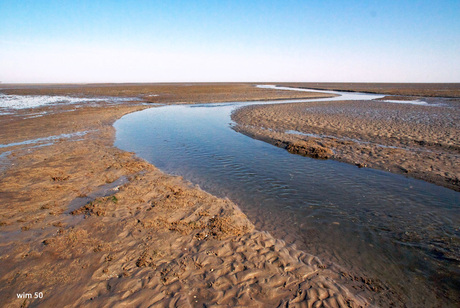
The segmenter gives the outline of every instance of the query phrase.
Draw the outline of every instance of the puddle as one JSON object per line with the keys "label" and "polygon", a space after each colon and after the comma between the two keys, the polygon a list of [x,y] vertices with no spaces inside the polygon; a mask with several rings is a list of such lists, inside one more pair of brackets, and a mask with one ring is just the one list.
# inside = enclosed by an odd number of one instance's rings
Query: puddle
{"label": "puddle", "polygon": [[430,104],[424,101],[416,100],[409,101],[405,100],[378,100],[380,101],[390,103],[404,104],[408,104],[424,106],[436,106],[434,107],[441,106],[438,104]]}
{"label": "puddle", "polygon": [[34,108],[47,105],[64,104],[70,104],[91,103],[108,101],[111,102],[126,102],[135,100],[139,100],[139,98],[129,97],[125,98],[121,97],[90,97],[86,98],[82,97],[60,96],[36,95],[9,95],[0,93],[0,108],[15,109],[23,109]]}
{"label": "puddle", "polygon": [[91,102],[104,101],[104,98],[83,98],[64,96],[33,95],[9,95],[0,93],[0,107],[4,108],[15,109],[21,109],[34,108],[46,105],[51,105],[59,103],[74,104],[78,103]]}
{"label": "puddle", "polygon": [[78,197],[73,200],[69,203],[68,208],[65,212],[66,214],[70,214],[71,212],[80,208],[93,201],[97,198],[105,197],[115,195],[118,191],[119,187],[129,182],[128,178],[126,176],[122,176],[113,182],[99,186],[96,191],[84,197]]}
{"label": "puddle", "polygon": [[4,171],[10,167],[10,159],[7,157],[14,151],[7,151],[0,154],[0,171]]}
{"label": "puddle", "polygon": [[[81,131],[83,132],[78,132],[74,133],[57,135],[53,136],[46,137],[33,139],[20,142],[5,144],[0,144],[0,148],[5,148],[17,146],[24,145],[34,144],[43,142],[59,140],[60,139],[66,139],[74,137],[80,137],[85,135],[91,131]],[[49,143],[46,144],[49,145]]]}
{"label": "puddle", "polygon": [[[61,96],[37,95],[11,95],[0,93],[0,115],[15,115],[22,116],[25,118],[34,118],[42,116],[48,112],[38,113],[34,112],[35,108],[46,106],[50,106],[62,104],[76,106],[74,107],[79,109],[80,105],[89,106],[96,106],[101,103],[108,104],[119,104],[127,102],[137,102],[141,103],[145,100],[140,97],[112,97],[108,96],[94,97],[83,97]],[[24,115],[24,111],[21,115],[17,115],[17,110],[26,110],[26,112],[30,112],[30,114]]]}

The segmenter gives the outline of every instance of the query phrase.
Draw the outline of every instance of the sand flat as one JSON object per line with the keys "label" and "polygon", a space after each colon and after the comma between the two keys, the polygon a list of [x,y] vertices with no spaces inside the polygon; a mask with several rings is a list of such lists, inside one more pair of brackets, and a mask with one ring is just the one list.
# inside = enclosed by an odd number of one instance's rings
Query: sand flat
{"label": "sand flat", "polygon": [[101,84],[79,85],[27,85],[5,84],[1,84],[1,92],[5,94],[14,95],[43,95],[81,97],[82,98],[108,96],[120,98],[140,98],[145,101],[153,103],[171,104],[190,103],[228,102],[237,101],[247,101],[270,100],[302,98],[321,97],[329,97],[321,93],[310,93],[271,89],[264,89],[258,88],[251,84],[237,83],[172,83],[170,84]]}
{"label": "sand flat", "polygon": [[[96,106],[74,108],[67,105],[47,106],[41,107],[44,116],[29,118],[30,110],[21,110],[12,115],[3,115],[0,119],[0,143],[5,144],[45,137],[87,131],[84,135],[55,140],[50,144],[18,145],[0,149],[6,167],[0,178],[0,226],[1,230],[0,249],[0,295],[4,304],[24,307],[41,305],[69,306],[157,305],[164,306],[236,305],[265,306],[291,305],[296,306],[356,307],[365,306],[369,303],[356,292],[352,293],[333,279],[338,273],[324,265],[318,258],[288,246],[268,234],[257,230],[234,203],[211,196],[180,178],[164,174],[150,164],[112,146],[114,135],[113,122],[124,114],[149,107],[138,103],[110,104],[101,103]],[[110,183],[116,183],[121,178],[127,179],[102,195],[70,211],[69,206],[75,199],[89,198]],[[17,294],[43,292],[42,299],[18,299]],[[237,92],[230,99],[244,97],[244,93]]]}
{"label": "sand flat", "polygon": [[340,91],[359,92],[383,94],[389,95],[408,96],[435,97],[445,97],[456,98],[460,97],[460,83],[371,83],[373,82],[365,83],[359,83],[355,82],[351,83],[323,82],[311,82],[305,83],[298,82],[294,83],[278,83],[281,85],[291,87],[302,87],[312,89],[327,90]]}

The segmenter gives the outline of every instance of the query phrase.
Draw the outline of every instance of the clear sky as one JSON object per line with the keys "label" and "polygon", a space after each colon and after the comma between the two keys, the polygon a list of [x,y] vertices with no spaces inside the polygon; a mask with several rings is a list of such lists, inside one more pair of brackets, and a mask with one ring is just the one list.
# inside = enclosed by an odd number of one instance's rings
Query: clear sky
{"label": "clear sky", "polygon": [[360,82],[460,82],[460,1],[415,1],[411,0],[365,1],[269,1],[128,1],[93,1],[0,0],[0,82],[151,82],[212,81],[327,81]]}

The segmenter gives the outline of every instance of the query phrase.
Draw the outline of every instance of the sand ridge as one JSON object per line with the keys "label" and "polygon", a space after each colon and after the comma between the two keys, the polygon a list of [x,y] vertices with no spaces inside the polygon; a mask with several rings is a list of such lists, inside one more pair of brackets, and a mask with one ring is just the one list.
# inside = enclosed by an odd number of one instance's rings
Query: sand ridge
{"label": "sand ridge", "polygon": [[460,187],[460,111],[458,101],[446,99],[436,99],[435,106],[430,106],[388,103],[379,101],[357,101],[313,102],[294,104],[250,106],[238,109],[232,114],[232,118],[237,124],[234,129],[255,138],[263,140],[288,150],[293,153],[324,159],[330,158],[364,167],[386,170],[424,180],[459,191]]}

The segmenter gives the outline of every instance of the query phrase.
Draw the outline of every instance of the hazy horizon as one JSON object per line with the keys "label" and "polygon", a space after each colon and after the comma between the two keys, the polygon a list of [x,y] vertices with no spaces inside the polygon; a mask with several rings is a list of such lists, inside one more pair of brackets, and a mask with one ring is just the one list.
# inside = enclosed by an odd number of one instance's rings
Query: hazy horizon
{"label": "hazy horizon", "polygon": [[3,84],[12,83],[160,83],[183,82],[323,82],[460,83],[460,1],[388,1],[355,1],[351,2],[333,1],[312,2],[308,1],[214,1],[186,2],[135,1],[118,3],[107,1],[83,1],[76,3],[53,1],[0,1],[0,80]]}
{"label": "hazy horizon", "polygon": [[329,83],[334,84],[334,83],[341,84],[341,83],[346,84],[346,83],[351,84],[460,84],[460,82],[374,82],[370,81],[362,82],[336,81],[323,81],[319,82],[313,81],[272,81],[268,82],[246,81],[198,81],[194,82],[186,81],[162,82],[147,82],[149,81],[141,82],[74,82],[1,82],[0,80],[0,84],[7,85],[113,85],[127,85],[150,84],[221,84],[219,83],[226,84],[236,83],[247,84],[279,84],[302,83],[312,83],[325,84]]}

